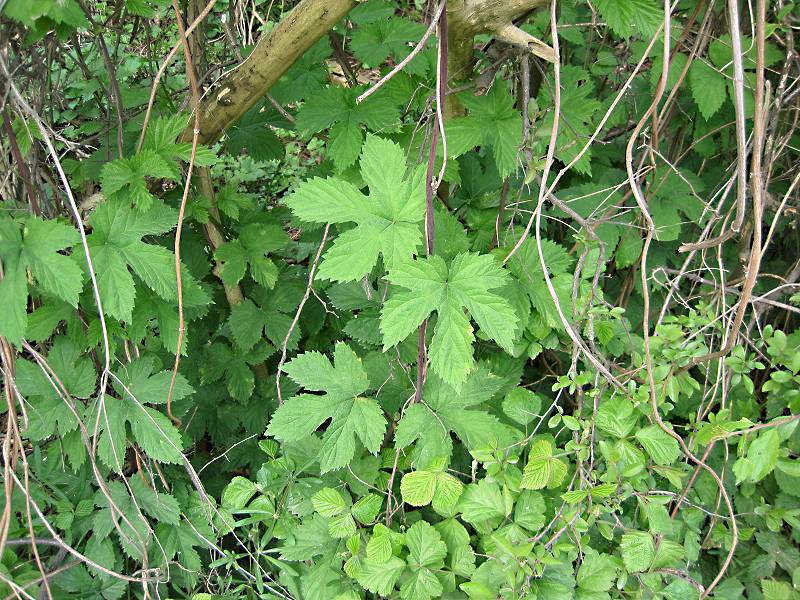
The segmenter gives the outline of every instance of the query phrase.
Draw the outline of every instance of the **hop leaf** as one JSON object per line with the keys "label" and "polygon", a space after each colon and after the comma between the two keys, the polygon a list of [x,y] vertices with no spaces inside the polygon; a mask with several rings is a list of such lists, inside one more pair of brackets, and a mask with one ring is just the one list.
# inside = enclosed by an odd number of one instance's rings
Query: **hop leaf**
{"label": "hop leaf", "polygon": [[136,205],[139,210],[148,211],[153,205],[155,197],[148,189],[147,177],[162,178],[176,180],[176,169],[156,151],[148,148],[143,150],[138,154],[130,158],[119,158],[104,165],[100,179],[103,192],[109,200],[123,200]]}
{"label": "hop leaf", "polygon": [[511,306],[505,298],[491,291],[506,284],[508,277],[490,255],[459,254],[448,264],[441,258],[436,256],[405,263],[390,269],[388,278],[391,282],[408,290],[394,293],[384,305],[380,326],[384,336],[384,350],[403,340],[417,328],[434,310],[438,314],[430,349],[431,367],[444,381],[458,390],[474,367],[472,344],[474,340],[473,328],[464,312],[465,308],[485,334],[511,353],[516,330],[517,318]]}
{"label": "hop leaf", "polygon": [[40,289],[56,296],[76,307],[83,282],[81,271],[75,260],[60,253],[78,241],[78,232],[72,227],[55,220],[43,220],[33,217],[25,219],[22,233],[17,223],[8,219],[0,219],[0,257],[4,272],[0,285],[0,334],[17,344],[25,334],[28,319],[27,315],[28,283],[27,270],[29,269]]}
{"label": "hop leaf", "polygon": [[298,356],[284,366],[284,371],[308,391],[325,391],[324,395],[301,394],[288,399],[274,414],[266,432],[284,441],[298,441],[309,436],[325,421],[332,419],[323,435],[319,458],[322,473],[348,465],[355,454],[357,437],[372,454],[377,453],[385,432],[386,422],[380,407],[374,398],[367,398],[360,396],[369,386],[367,375],[359,358],[346,344],[338,343],[334,353],[334,364],[317,352],[308,352]]}
{"label": "hop leaf", "polygon": [[320,266],[319,278],[346,281],[359,279],[371,271],[380,253],[387,267],[392,267],[411,257],[422,240],[419,224],[424,216],[424,181],[422,168],[417,168],[410,177],[406,177],[406,160],[402,148],[392,142],[369,134],[364,145],[360,163],[362,176],[370,191],[369,197],[365,196],[352,184],[335,178],[310,180],[301,185],[285,202],[299,219],[316,223],[356,223],[356,227],[341,234],[326,253]]}
{"label": "hop leaf", "polygon": [[452,119],[447,125],[448,154],[452,157],[460,156],[476,146],[491,146],[500,177],[504,178],[516,170],[517,150],[522,138],[522,116],[514,107],[514,102],[506,84],[499,82],[484,96],[476,96],[466,93],[459,98],[469,111],[469,116]]}
{"label": "hop leaf", "polygon": [[[175,301],[177,297],[177,284],[174,254],[163,246],[145,243],[141,238],[146,235],[155,235],[168,232],[176,225],[177,212],[163,204],[157,204],[147,211],[132,209],[129,201],[114,199],[100,204],[90,218],[93,232],[88,239],[105,313],[122,321],[130,322],[134,305],[135,287],[129,268],[152,290],[165,301]],[[184,302],[187,307],[207,304],[209,300],[205,292],[187,271],[182,271]]]}
{"label": "hop leaf", "polygon": [[354,163],[364,140],[361,124],[374,131],[384,128],[398,120],[399,111],[392,101],[384,94],[376,94],[356,105],[356,99],[365,89],[364,85],[351,88],[327,87],[307,99],[297,117],[297,128],[307,133],[315,133],[330,127],[329,135],[330,143],[329,149],[334,164],[339,171],[343,171]]}
{"label": "hop leaf", "polygon": [[415,440],[420,439],[413,451],[414,463],[421,466],[430,465],[436,458],[448,457],[452,452],[451,431],[470,449],[489,443],[500,424],[495,417],[484,410],[476,410],[477,406],[489,400],[502,386],[502,379],[491,374],[485,367],[479,367],[470,374],[458,392],[434,375],[429,376],[423,391],[425,402],[412,405],[404,413],[395,432],[395,443],[402,448],[410,446]]}

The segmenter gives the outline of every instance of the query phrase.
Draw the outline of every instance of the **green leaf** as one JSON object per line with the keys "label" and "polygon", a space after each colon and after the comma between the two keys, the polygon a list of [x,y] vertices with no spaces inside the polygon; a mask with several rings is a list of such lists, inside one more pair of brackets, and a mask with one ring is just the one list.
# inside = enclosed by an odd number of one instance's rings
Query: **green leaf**
{"label": "green leaf", "polygon": [[665,432],[657,425],[652,425],[636,432],[635,437],[642,445],[656,464],[663,465],[670,465],[681,456],[681,450],[677,441],[671,436]]}
{"label": "green leaf", "polygon": [[227,152],[234,156],[238,156],[244,148],[254,160],[263,161],[282,159],[285,153],[283,144],[269,126],[276,121],[277,112],[273,107],[257,106],[243,115],[227,132],[227,138],[225,145]]}
{"label": "green leaf", "polygon": [[392,555],[392,544],[389,536],[383,536],[373,535],[367,544],[366,553],[367,559],[372,562],[379,563],[383,563],[388,561]]}
{"label": "green leaf", "polygon": [[308,134],[331,128],[331,155],[337,170],[341,172],[351,166],[358,157],[358,151],[363,140],[362,125],[374,131],[386,128],[394,124],[399,119],[399,110],[392,100],[384,93],[375,94],[360,104],[356,104],[356,98],[365,91],[365,86],[356,86],[351,88],[335,87],[327,87],[307,99],[299,111],[296,124],[298,129]]}
{"label": "green leaf", "polygon": [[406,409],[395,432],[395,443],[402,448],[409,447],[416,439],[421,440],[413,449],[414,463],[425,467],[435,459],[449,456],[452,450],[450,431],[454,432],[469,450],[492,442],[500,428],[497,418],[484,411],[473,409],[488,400],[502,387],[502,380],[489,372],[484,366],[473,370],[458,392],[435,375],[429,375],[423,391],[424,403],[415,404]]}
{"label": "green leaf", "polygon": [[442,514],[450,514],[454,508],[464,489],[464,485],[460,481],[450,474],[442,472],[437,474],[437,483],[432,502],[433,509]]}
{"label": "green leaf", "polygon": [[503,402],[503,411],[514,421],[522,425],[527,425],[532,422],[535,418],[540,417],[541,405],[541,398],[531,391],[521,387],[517,387],[507,394]]}
{"label": "green leaf", "polygon": [[27,325],[28,269],[39,288],[77,307],[79,295],[83,286],[83,278],[79,267],[73,258],[59,253],[75,244],[79,238],[75,228],[55,220],[45,221],[35,217],[28,217],[23,222],[22,233],[16,222],[4,218],[0,220],[0,259],[3,265],[3,278],[0,282],[0,300],[4,309],[0,318],[0,334],[18,344],[24,335]]}
{"label": "green leaf", "polygon": [[142,406],[129,412],[129,420],[134,438],[139,445],[154,460],[165,463],[179,464],[183,461],[182,454],[183,445],[180,433],[167,416],[151,408]]}
{"label": "green leaf", "polygon": [[361,523],[366,525],[371,523],[375,520],[381,508],[383,502],[381,496],[371,493],[358,499],[353,505],[351,509],[351,513],[356,520]]}
{"label": "green leaf", "polygon": [[406,535],[406,543],[409,549],[408,564],[412,575],[401,585],[400,596],[406,600],[428,600],[433,597],[437,597],[442,594],[443,588],[435,572],[442,568],[444,559],[447,554],[447,547],[437,530],[425,521],[419,521],[410,528]]}
{"label": "green leaf", "polygon": [[431,503],[436,511],[442,513],[449,513],[458,500],[463,490],[463,484],[453,476],[441,471],[422,470],[410,472],[404,475],[401,481],[401,492],[403,501],[413,506],[425,506]]}
{"label": "green leaf", "polygon": [[474,359],[472,354],[473,328],[464,313],[465,308],[484,333],[510,353],[516,333],[517,316],[507,300],[491,290],[501,287],[508,281],[508,274],[498,266],[491,255],[458,254],[449,264],[437,256],[420,259],[391,268],[387,277],[391,283],[407,289],[393,293],[384,305],[381,321],[385,350],[406,338],[434,310],[438,316],[430,348],[431,369],[451,386],[458,390],[474,367]]}
{"label": "green leaf", "polygon": [[222,494],[222,502],[223,506],[236,510],[244,508],[252,498],[258,492],[258,488],[256,484],[245,477],[235,476],[225,488]]}
{"label": "green leaf", "polygon": [[596,418],[596,426],[603,431],[612,435],[618,438],[626,438],[635,426],[637,421],[637,417],[634,413],[634,409],[633,405],[630,401],[623,398],[617,398],[606,401],[601,405]]}
{"label": "green leaf", "polygon": [[401,482],[401,492],[403,501],[413,506],[423,506],[427,505],[432,501],[436,487],[436,473],[429,471],[414,471],[403,475]]}
{"label": "green leaf", "polygon": [[629,572],[640,572],[647,571],[651,566],[655,557],[656,551],[654,542],[650,533],[641,531],[635,531],[623,535],[621,540],[620,547],[624,565]]}
{"label": "green leaf", "polygon": [[578,571],[577,580],[578,587],[583,590],[594,592],[603,592],[607,591],[611,588],[616,577],[616,566],[611,557],[604,554],[599,554],[595,552],[590,552],[585,555]]}
{"label": "green leaf", "polygon": [[107,163],[103,168],[100,178],[102,190],[108,201],[122,201],[135,204],[140,211],[147,211],[152,207],[156,197],[148,190],[148,178],[161,178],[175,180],[175,169],[154,150],[150,149],[143,149],[140,153],[130,158],[119,158]]}
{"label": "green leaf", "polygon": [[406,563],[400,558],[393,556],[389,560],[380,562],[367,559],[362,562],[361,568],[357,578],[358,583],[366,590],[382,596],[388,596],[394,588],[395,584],[406,567]]}
{"label": "green leaf", "polygon": [[418,40],[424,32],[425,26],[400,17],[382,19],[368,24],[364,24],[355,30],[351,42],[351,47],[356,57],[371,66],[376,66],[383,63],[390,54],[396,59],[402,60],[409,52],[409,42]]}
{"label": "green leaf", "polygon": [[662,539],[658,545],[652,566],[653,569],[672,566],[682,560],[685,554],[684,547],[676,542],[666,539]]}
{"label": "green leaf", "polygon": [[536,490],[546,488],[556,488],[561,484],[567,471],[567,465],[559,459],[553,457],[553,445],[549,440],[539,440],[532,445],[529,454],[528,461],[524,469],[520,487]]}
{"label": "green leaf", "polygon": [[738,483],[745,481],[756,483],[768,475],[777,465],[779,455],[780,439],[778,432],[774,429],[769,429],[758,436],[748,449],[747,455],[739,459],[734,463],[733,468]]}
{"label": "green leaf", "polygon": [[180,519],[180,507],[176,499],[171,495],[159,492],[150,487],[139,477],[130,479],[131,491],[142,511],[159,522],[174,526],[178,526]]}
{"label": "green leaf", "polygon": [[663,17],[660,7],[652,0],[596,0],[595,5],[607,25],[619,36],[625,38],[636,36],[642,37],[646,39],[654,35]]}
{"label": "green leaf", "polygon": [[331,421],[322,437],[322,445],[319,456],[321,470],[325,472],[343,467],[349,463],[355,454],[357,437],[368,451],[374,454],[378,452],[386,427],[386,420],[380,407],[374,399],[359,396],[368,388],[369,383],[360,358],[345,344],[338,343],[334,353],[334,366],[323,356],[313,352],[303,354],[286,364],[284,369],[290,377],[309,390],[326,392],[322,396],[302,394],[290,398],[275,411],[266,432],[284,441],[298,441],[309,436],[327,419]]}
{"label": "green leaf", "polygon": [[697,59],[692,62],[688,75],[691,92],[701,114],[705,120],[709,120],[717,113],[724,103],[727,97],[726,79],[724,75],[702,60]]}
{"label": "green leaf", "polygon": [[423,170],[419,168],[406,178],[406,159],[402,148],[396,144],[373,135],[368,135],[361,156],[361,174],[370,191],[370,196],[365,196],[353,185],[337,179],[312,179],[302,184],[284,203],[302,220],[319,223],[356,223],[356,227],[341,234],[325,254],[318,274],[320,278],[341,281],[357,280],[370,272],[376,263],[379,253],[390,268],[410,258],[422,240],[419,224],[424,216],[424,185]]}
{"label": "green leaf", "polygon": [[505,178],[517,169],[517,151],[522,139],[522,116],[514,107],[514,101],[507,84],[501,80],[496,82],[488,93],[482,96],[475,96],[471,94],[461,94],[460,99],[469,112],[468,117],[459,117],[449,120],[446,126],[449,156],[454,158],[460,156],[478,145],[491,147],[500,177]]}
{"label": "green leaf", "polygon": [[312,498],[314,509],[324,517],[332,517],[347,511],[348,506],[340,492],[332,488],[326,487],[318,491]]}
{"label": "green leaf", "polygon": [[470,523],[475,524],[505,516],[505,507],[499,486],[494,482],[484,479],[475,484],[467,485],[457,504],[456,509],[461,512],[464,520]]}
{"label": "green leaf", "polygon": [[232,287],[238,284],[244,276],[248,266],[253,280],[271,290],[277,281],[278,271],[274,263],[267,258],[267,254],[283,247],[288,241],[288,237],[281,227],[274,225],[250,224],[243,228],[238,239],[222,244],[215,253],[216,259],[222,261],[221,276],[225,285]]}
{"label": "green leaf", "polygon": [[447,546],[442,540],[438,531],[428,523],[424,521],[420,521],[411,526],[406,534],[406,542],[409,552],[409,567],[427,567],[435,569],[440,568],[442,562],[447,554]]}
{"label": "green leaf", "polygon": [[[174,254],[162,246],[145,243],[140,239],[147,235],[157,235],[170,231],[176,224],[177,212],[161,203],[156,203],[147,212],[131,208],[129,200],[115,199],[101,203],[90,216],[90,223],[93,230],[87,239],[98,280],[98,284],[104,312],[108,315],[126,322],[131,321],[135,296],[135,284],[128,267],[133,270],[140,279],[164,301],[173,302],[177,300],[177,283]],[[181,272],[185,305],[201,306],[211,302],[205,292],[183,266]]]}
{"label": "green leaf", "polygon": [[357,530],[355,522],[352,516],[349,512],[336,515],[329,518],[329,532],[332,538],[347,538],[355,534]]}

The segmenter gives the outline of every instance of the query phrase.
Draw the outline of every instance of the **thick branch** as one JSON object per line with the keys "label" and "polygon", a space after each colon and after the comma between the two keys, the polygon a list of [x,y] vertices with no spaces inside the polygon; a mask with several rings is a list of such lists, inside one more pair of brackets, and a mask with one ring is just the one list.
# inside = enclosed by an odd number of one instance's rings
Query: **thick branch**
{"label": "thick branch", "polygon": [[[234,123],[260,100],[297,59],[330,30],[356,5],[355,0],[303,0],[281,20],[274,30],[261,39],[245,61],[223,80],[212,96],[203,104],[199,138],[201,143],[207,144],[215,142],[229,126]],[[184,132],[183,138],[187,140],[192,137],[191,129]]]}
{"label": "thick branch", "polygon": [[[473,74],[473,60],[474,36],[480,34],[488,34],[499,40],[528,50],[533,54],[550,62],[554,60],[554,50],[548,45],[520,29],[513,22],[534,10],[546,6],[550,0],[449,0],[447,6],[448,19],[450,24],[448,40],[449,50],[448,70],[452,81],[461,81],[470,79]],[[446,101],[445,114],[449,118],[463,113],[463,109],[455,96],[449,95]]]}

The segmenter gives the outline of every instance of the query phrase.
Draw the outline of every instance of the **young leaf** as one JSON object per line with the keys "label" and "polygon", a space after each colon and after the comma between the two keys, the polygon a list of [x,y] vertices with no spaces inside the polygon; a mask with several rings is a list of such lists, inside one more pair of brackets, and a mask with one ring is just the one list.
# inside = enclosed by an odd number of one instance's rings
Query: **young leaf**
{"label": "young leaf", "polygon": [[140,153],[130,158],[119,158],[107,163],[103,168],[100,179],[102,190],[109,202],[117,200],[135,204],[140,211],[148,211],[153,205],[156,198],[148,189],[148,177],[176,180],[176,169],[156,151],[151,149],[143,149]]}
{"label": "young leaf", "polygon": [[539,490],[546,487],[551,489],[559,486],[567,473],[567,465],[557,458],[553,458],[553,446],[549,440],[539,440],[533,444],[530,450],[528,461],[524,469],[520,486],[527,489]]}
{"label": "young leaf", "polygon": [[420,259],[391,268],[387,277],[392,283],[408,290],[393,293],[384,305],[381,321],[385,350],[403,340],[415,330],[434,310],[438,314],[430,349],[432,370],[458,391],[474,367],[472,344],[474,340],[473,329],[465,312],[465,308],[485,334],[511,353],[516,330],[517,318],[507,299],[491,291],[506,284],[508,276],[490,255],[460,254],[448,264],[438,256]]}
{"label": "young leaf", "polygon": [[360,358],[346,344],[338,343],[334,353],[334,364],[318,352],[307,352],[298,356],[284,366],[284,371],[308,391],[325,391],[324,395],[301,394],[288,399],[275,411],[266,433],[284,441],[298,441],[309,436],[327,419],[331,421],[322,437],[319,459],[322,473],[348,465],[355,454],[357,437],[367,450],[374,454],[378,451],[386,428],[386,421],[378,404],[374,399],[360,396],[370,386]]}

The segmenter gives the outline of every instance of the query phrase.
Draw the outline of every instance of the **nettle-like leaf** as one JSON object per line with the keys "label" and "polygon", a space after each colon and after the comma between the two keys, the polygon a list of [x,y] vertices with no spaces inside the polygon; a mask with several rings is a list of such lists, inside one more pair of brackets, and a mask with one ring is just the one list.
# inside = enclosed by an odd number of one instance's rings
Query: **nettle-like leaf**
{"label": "nettle-like leaf", "polygon": [[[165,414],[146,404],[164,404],[172,372],[164,370],[153,374],[154,364],[152,358],[144,357],[125,366],[112,381],[119,398],[108,394],[103,397],[102,402],[96,401],[87,408],[87,422],[98,423],[98,455],[105,464],[116,472],[121,472],[125,466],[126,449],[129,442],[127,431],[128,426],[132,434],[131,442],[135,442],[151,459],[164,463],[177,464],[183,460],[182,455],[183,443],[180,432]],[[173,393],[173,400],[181,400],[192,394],[193,390],[186,380],[179,374]]]}
{"label": "nettle-like leaf", "polygon": [[166,160],[155,150],[147,148],[130,158],[119,158],[105,164],[100,177],[101,187],[103,192],[109,201],[117,200],[135,204],[138,209],[146,211],[152,207],[156,198],[150,191],[148,186],[149,178],[176,180],[176,169],[175,165]]}
{"label": "nettle-like leaf", "polygon": [[[117,199],[107,201],[99,205],[90,218],[93,231],[88,238],[104,312],[108,315],[126,322],[131,320],[135,297],[134,281],[129,268],[141,279],[143,283],[165,301],[177,301],[177,284],[174,253],[162,246],[147,243],[142,240],[143,236],[162,234],[172,230],[176,223],[178,213],[160,202],[147,211],[132,209],[129,201]],[[184,267],[182,272],[184,306],[200,306],[210,302],[207,294]]]}
{"label": "nettle-like leaf", "polygon": [[319,278],[341,281],[356,280],[371,272],[381,254],[384,264],[391,268],[412,257],[422,239],[420,224],[424,217],[424,171],[422,167],[416,169],[410,176],[406,175],[406,161],[404,152],[397,144],[370,134],[364,145],[360,162],[362,176],[369,188],[369,197],[362,194],[354,185],[336,178],[321,179],[317,178],[305,182],[284,202],[299,219],[314,223],[357,223],[355,227],[339,235],[332,246],[325,254],[318,273]]}
{"label": "nettle-like leaf", "polygon": [[[237,347],[248,352],[265,337],[275,348],[281,348],[291,325],[295,311],[301,300],[304,290],[298,280],[282,276],[274,291],[268,292],[260,287],[251,288],[248,292],[249,297],[232,307],[228,323],[232,337]],[[287,349],[292,350],[296,349],[303,330],[300,323],[296,323],[288,342]]]}
{"label": "nettle-like leaf", "polygon": [[329,152],[336,168],[341,171],[352,165],[356,160],[364,142],[364,135],[362,125],[374,132],[395,125],[399,118],[400,111],[393,101],[383,93],[375,94],[361,103],[356,105],[356,98],[365,91],[366,86],[357,86],[352,88],[328,87],[316,93],[307,100],[298,113],[296,126],[299,130],[311,135],[329,128]]}
{"label": "nettle-like leaf", "polygon": [[727,81],[725,75],[703,60],[697,59],[692,62],[688,75],[692,95],[704,119],[709,120],[716,114],[723,105],[727,97]]}
{"label": "nettle-like leaf", "polygon": [[311,435],[327,420],[331,420],[322,436],[322,445],[319,452],[320,469],[325,472],[343,467],[352,460],[356,452],[356,437],[370,453],[377,454],[386,428],[386,420],[376,399],[361,396],[369,387],[369,382],[360,358],[346,344],[337,343],[334,353],[334,363],[320,353],[312,351],[299,355],[284,366],[283,370],[295,381],[309,391],[325,392],[323,395],[301,394],[288,399],[275,411],[266,433],[286,442],[299,441]]}
{"label": "nettle-like leaf", "polygon": [[478,409],[479,405],[489,400],[503,386],[503,380],[491,374],[485,367],[481,366],[471,373],[458,392],[435,375],[428,376],[423,392],[424,402],[414,404],[407,408],[398,424],[395,434],[395,445],[404,449],[418,439],[412,454],[416,468],[426,468],[442,457],[449,457],[452,452],[451,432],[455,433],[469,450],[489,443],[495,435],[499,423],[496,417],[483,410]]}
{"label": "nettle-like leaf", "polygon": [[469,111],[468,116],[451,119],[446,126],[446,132],[449,157],[458,157],[477,146],[491,146],[500,177],[505,178],[517,169],[517,151],[522,139],[522,116],[514,107],[514,101],[505,83],[496,82],[493,88],[485,96],[476,96],[467,93],[460,96],[460,100]]}
{"label": "nettle-like leaf", "polygon": [[470,320],[465,311],[477,322],[483,333],[511,354],[518,320],[512,307],[504,297],[492,291],[508,283],[508,274],[497,264],[492,256],[467,253],[458,255],[448,264],[439,255],[410,261],[389,269],[389,282],[406,289],[392,293],[382,309],[381,330],[384,336],[384,350],[404,340],[433,312],[438,313],[430,348],[431,370],[458,391],[475,365],[472,347],[475,338]]}
{"label": "nettle-like leaf", "polygon": [[25,334],[28,321],[27,310],[29,271],[38,288],[69,303],[72,307],[77,307],[79,295],[83,286],[83,279],[80,268],[74,259],[61,253],[78,242],[79,236],[75,228],[55,220],[45,221],[35,217],[28,217],[22,221],[22,232],[18,223],[6,218],[0,219],[0,257],[3,267],[3,277],[0,281],[0,334],[15,343],[19,343]]}
{"label": "nettle-like leaf", "polygon": [[259,105],[247,112],[226,132],[227,138],[225,145],[227,152],[233,156],[238,156],[242,150],[246,149],[249,156],[258,161],[276,160],[283,158],[285,151],[283,144],[271,127],[290,128],[290,123],[278,113],[276,109],[270,105]]}
{"label": "nettle-like leaf", "polygon": [[216,259],[223,262],[220,275],[226,286],[232,287],[238,284],[244,276],[248,268],[253,280],[267,288],[272,289],[277,281],[278,273],[277,266],[267,257],[268,253],[273,252],[285,246],[289,238],[279,225],[267,225],[254,223],[245,226],[241,231],[238,239],[226,242],[219,247],[215,254]]}

